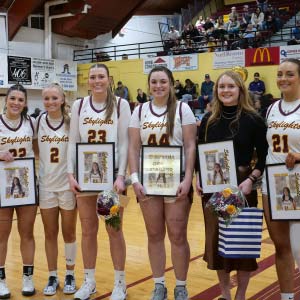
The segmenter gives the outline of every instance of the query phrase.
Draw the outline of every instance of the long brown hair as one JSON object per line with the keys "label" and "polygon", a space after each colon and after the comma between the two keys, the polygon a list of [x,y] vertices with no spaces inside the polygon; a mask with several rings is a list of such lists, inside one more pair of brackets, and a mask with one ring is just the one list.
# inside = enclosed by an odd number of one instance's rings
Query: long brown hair
{"label": "long brown hair", "polygon": [[62,97],[63,99],[63,103],[61,106],[61,111],[64,119],[64,123],[67,129],[69,128],[70,122],[70,118],[69,114],[66,109],[66,105],[67,105],[65,94],[63,88],[57,83],[51,83],[44,88],[42,92],[46,90],[46,89],[50,89],[55,88],[59,93]]}
{"label": "long brown hair", "polygon": [[167,102],[167,132],[168,136],[173,137],[174,126],[174,122],[177,104],[177,100],[175,95],[174,84],[174,78],[172,72],[167,68],[163,66],[158,66],[153,68],[150,72],[148,76],[148,89],[150,86],[150,79],[151,75],[155,72],[164,72],[167,76],[169,80],[170,89],[169,92],[169,96]]}
{"label": "long brown hair", "polygon": [[[7,90],[6,97],[5,96],[6,102],[10,93],[14,91],[19,91],[23,93],[24,94],[26,103],[27,105],[27,92],[23,85],[19,84],[14,84],[16,85],[13,85]],[[21,112],[21,117],[24,117],[25,119],[29,119],[28,112],[28,106],[26,105]]]}
{"label": "long brown hair", "polygon": [[[110,84],[107,88],[107,92],[106,107],[106,112],[105,119],[106,121],[110,119],[114,110],[114,109],[116,106],[117,105],[116,98],[111,89]],[[106,71],[108,79],[109,79],[109,71],[108,67],[104,64],[102,64],[96,63],[98,64],[94,64],[89,68],[89,72],[90,74],[90,70],[96,68],[102,68]]]}
{"label": "long brown hair", "polygon": [[221,119],[222,112],[223,108],[223,104],[218,96],[218,87],[220,79],[224,76],[230,77],[235,83],[239,89],[239,93],[237,109],[237,113],[234,119],[231,121],[230,126],[231,132],[237,125],[238,127],[238,122],[243,111],[244,112],[258,115],[254,108],[247,89],[243,80],[240,75],[236,72],[229,70],[219,75],[214,87],[212,105],[212,113],[209,118],[207,122],[206,129],[206,135],[209,126],[214,123]]}

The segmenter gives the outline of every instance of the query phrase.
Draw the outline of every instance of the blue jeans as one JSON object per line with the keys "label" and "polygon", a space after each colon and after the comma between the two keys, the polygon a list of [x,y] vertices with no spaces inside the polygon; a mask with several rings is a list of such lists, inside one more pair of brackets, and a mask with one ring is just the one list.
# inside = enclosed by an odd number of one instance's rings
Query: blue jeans
{"label": "blue jeans", "polygon": [[204,99],[204,96],[199,96],[198,100],[200,109],[202,110],[200,111],[204,111],[206,104],[212,100],[212,95],[208,95],[208,98],[206,99]]}

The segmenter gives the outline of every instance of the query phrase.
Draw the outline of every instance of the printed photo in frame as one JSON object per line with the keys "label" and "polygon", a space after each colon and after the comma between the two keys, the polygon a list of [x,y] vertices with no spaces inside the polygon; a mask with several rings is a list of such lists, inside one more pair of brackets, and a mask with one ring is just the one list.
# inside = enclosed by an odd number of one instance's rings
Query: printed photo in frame
{"label": "printed photo in frame", "polygon": [[273,164],[266,166],[266,180],[267,184],[268,198],[270,210],[271,219],[275,221],[276,220],[300,220],[300,164],[295,164],[295,166],[292,170],[288,170],[285,164]]}
{"label": "printed photo in frame", "polygon": [[182,146],[142,146],[141,173],[141,182],[145,189],[146,195],[151,196],[155,196],[159,195],[169,197],[176,197],[176,193],[179,185],[181,181],[182,165]]}
{"label": "printed photo in frame", "polygon": [[115,176],[115,143],[103,143],[99,144],[83,143],[77,143],[76,146],[76,159],[77,157],[76,176],[77,180],[82,192],[97,192],[105,190],[112,190],[114,182]]}
{"label": "printed photo in frame", "polygon": [[228,140],[226,141],[207,143],[198,145],[198,156],[200,165],[199,168],[200,183],[204,193],[210,193],[219,192],[223,189],[229,186],[237,186],[237,179],[235,157],[233,145],[233,140]]}
{"label": "printed photo in frame", "polygon": [[38,203],[36,184],[35,167],[35,158],[15,158],[13,162],[8,162],[0,161],[0,176],[1,180],[0,191],[0,207],[2,208],[23,206],[30,205],[37,205]]}

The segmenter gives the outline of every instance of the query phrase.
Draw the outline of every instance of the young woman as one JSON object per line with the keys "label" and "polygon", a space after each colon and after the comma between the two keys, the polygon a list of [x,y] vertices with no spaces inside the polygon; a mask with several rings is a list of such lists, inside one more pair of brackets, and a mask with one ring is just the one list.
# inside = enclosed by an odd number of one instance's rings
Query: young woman
{"label": "young woman", "polygon": [[23,196],[23,192],[22,185],[21,185],[19,177],[13,177],[13,180],[11,188],[11,193],[10,191],[11,196],[16,198],[21,197]]}
{"label": "young woman", "polygon": [[282,201],[281,205],[283,210],[292,210],[296,209],[296,206],[293,197],[291,195],[290,189],[288,187],[284,187],[283,190]]}
{"label": "young woman", "polygon": [[214,185],[218,184],[222,184],[226,183],[226,177],[225,179],[224,174],[223,172],[220,164],[219,163],[215,163],[214,168],[212,184]]}
{"label": "young woman", "polygon": [[[267,164],[281,163],[285,163],[288,169],[292,169],[296,161],[300,161],[300,145],[298,129],[300,125],[300,61],[296,59],[286,59],[279,65],[277,73],[277,85],[282,95],[282,99],[270,106],[266,116],[268,125],[267,138],[269,145],[267,160]],[[300,241],[299,236],[300,222],[276,221],[271,221],[270,217],[266,184],[264,179],[262,188],[263,196],[264,212],[270,236],[275,246],[276,269],[281,292],[281,300],[294,299],[293,285],[294,281],[294,263],[293,254],[299,268],[300,266]]]}
{"label": "young woman", "polygon": [[[129,131],[129,161],[132,183],[142,211],[148,236],[148,250],[155,286],[151,300],[162,300],[167,299],[167,292],[164,275],[166,259],[164,240],[167,229],[171,245],[172,260],[174,267],[176,279],[176,286],[174,291],[175,299],[185,300],[189,298],[186,288],[186,281],[190,255],[189,245],[187,239],[187,228],[189,213],[192,201],[190,191],[193,173],[195,154],[195,142],[196,130],[195,117],[187,104],[176,101],[173,76],[170,70],[164,67],[154,67],[148,77],[148,84],[153,100],[138,107],[134,110],[131,120]],[[173,145],[182,146],[185,159],[183,164],[185,173],[181,183],[178,187],[176,201],[168,204],[164,196],[153,197],[149,200],[145,200],[144,188],[138,180],[140,151],[142,145]],[[152,124],[158,126],[148,126]]]}
{"label": "young woman", "polygon": [[40,115],[37,119],[37,126],[36,135],[39,152],[39,203],[45,234],[45,246],[48,265],[49,275],[48,283],[44,289],[44,295],[54,295],[58,287],[59,283],[57,272],[58,244],[59,220],[59,215],[61,215],[61,220],[62,232],[65,244],[66,272],[63,291],[66,294],[73,294],[76,290],[74,272],[76,253],[76,204],[74,195],[69,186],[67,171],[67,151],[70,119],[65,109],[66,102],[63,89],[58,84],[52,84],[43,89],[42,94],[44,106],[46,112]]}
{"label": "young woman", "polygon": [[[0,116],[0,140],[5,142],[0,143],[0,159],[9,162],[14,160],[14,157],[34,157],[32,144],[34,132],[34,120],[27,115],[27,93],[23,86],[18,84],[11,86],[8,90],[5,101],[6,109],[6,113]],[[34,266],[35,243],[33,233],[35,218],[36,216],[37,206],[33,205],[31,206],[20,206],[15,208],[17,216],[17,225],[21,240],[20,246],[23,264],[23,281],[22,294],[26,296],[32,296],[35,292],[34,284],[32,279]],[[0,298],[10,298],[10,292],[6,284],[5,275],[5,265],[9,236],[11,232],[14,208],[0,208],[0,215]],[[17,138],[18,143],[14,142]]]}
{"label": "young woman", "polygon": [[90,182],[93,183],[102,183],[103,181],[103,173],[100,169],[99,164],[97,162],[93,162],[92,165],[92,169],[91,169],[89,177],[90,177]]}
{"label": "young woman", "polygon": [[[127,100],[114,96],[111,91],[109,81],[109,71],[105,64],[96,64],[90,67],[88,83],[92,94],[82,99],[77,100],[73,105],[72,109],[70,131],[70,137],[68,153],[68,164],[69,182],[72,190],[76,195],[78,208],[82,230],[82,251],[84,268],[85,280],[82,286],[75,294],[74,299],[87,299],[92,294],[96,292],[95,271],[97,252],[97,244],[98,218],[96,214],[96,206],[97,194],[85,193],[80,194],[80,187],[75,178],[76,143],[82,142],[89,143],[115,142],[115,164],[118,171],[114,185],[115,190],[120,194],[125,191],[125,185],[124,180],[127,164],[128,142],[128,127],[131,115],[129,105]],[[126,299],[125,266],[126,249],[122,229],[118,231],[107,225],[106,229],[109,235],[111,255],[115,271],[115,283],[111,298],[113,300],[122,300]]]}
{"label": "young woman", "polygon": [[[217,142],[232,138],[235,151],[239,188],[247,197],[249,206],[257,206],[257,195],[256,191],[252,191],[252,185],[263,172],[265,165],[265,159],[267,151],[266,132],[266,127],[263,120],[256,112],[251,103],[248,92],[242,79],[238,74],[232,71],[226,71],[219,76],[215,86],[212,104],[212,112],[206,114],[202,120],[199,130],[198,139],[200,143],[207,142]],[[246,300],[246,293],[251,271],[256,270],[257,266],[255,259],[232,259],[224,258],[218,255],[218,218],[205,206],[211,195],[212,194],[204,194],[202,198],[205,226],[205,250],[204,259],[207,263],[209,269],[216,270],[222,295],[221,299],[231,300],[230,287],[230,272],[237,269],[237,281],[238,285],[234,300]],[[253,170],[250,166],[253,155],[256,148],[257,156],[257,161]],[[197,191],[201,193],[201,188],[199,185],[199,177],[197,177]],[[195,167],[199,168],[198,163]]]}

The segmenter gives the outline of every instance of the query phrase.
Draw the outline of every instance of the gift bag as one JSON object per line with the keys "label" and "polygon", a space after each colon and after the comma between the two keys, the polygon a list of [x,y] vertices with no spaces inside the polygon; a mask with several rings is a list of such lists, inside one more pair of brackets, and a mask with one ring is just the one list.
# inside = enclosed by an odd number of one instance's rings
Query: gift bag
{"label": "gift bag", "polygon": [[232,223],[226,226],[226,225],[223,219],[219,217],[219,229],[218,252],[220,256],[228,258],[259,258],[260,256],[262,233],[263,214],[263,210],[253,207],[245,207],[236,218],[232,221]]}

